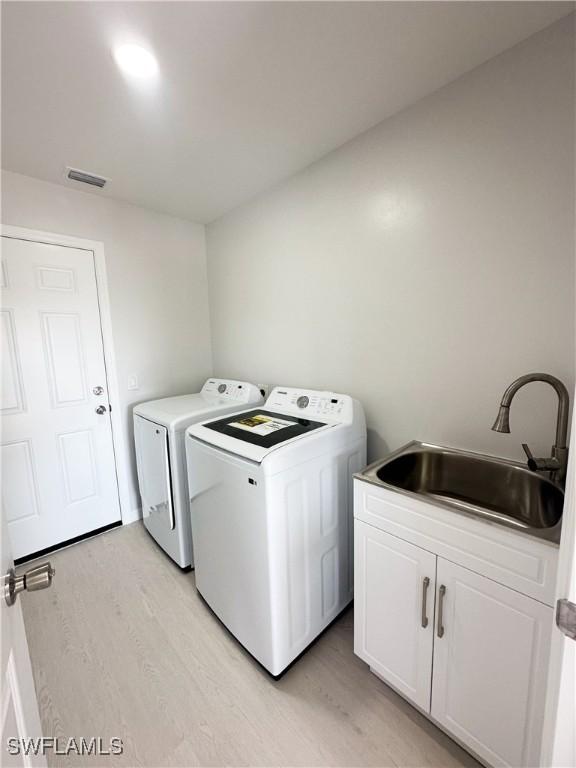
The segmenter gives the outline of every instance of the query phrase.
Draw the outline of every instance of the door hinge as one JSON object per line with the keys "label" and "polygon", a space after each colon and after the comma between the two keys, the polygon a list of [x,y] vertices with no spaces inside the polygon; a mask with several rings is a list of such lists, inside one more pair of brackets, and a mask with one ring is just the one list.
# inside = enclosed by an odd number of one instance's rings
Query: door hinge
{"label": "door hinge", "polygon": [[556,624],[562,633],[571,639],[576,640],[576,604],[566,599],[558,599],[556,607]]}

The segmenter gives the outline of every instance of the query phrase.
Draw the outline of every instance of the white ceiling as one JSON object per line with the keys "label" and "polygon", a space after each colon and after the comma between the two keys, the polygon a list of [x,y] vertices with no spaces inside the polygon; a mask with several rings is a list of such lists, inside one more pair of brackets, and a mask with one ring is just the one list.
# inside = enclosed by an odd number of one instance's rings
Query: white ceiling
{"label": "white ceiling", "polygon": [[[90,189],[62,177],[66,166],[73,166],[111,178],[108,189],[93,194],[106,195],[198,221],[208,222],[302,168],[373,125],[572,11],[573,3],[550,2],[2,2],[2,167],[57,183]],[[130,41],[151,47],[160,62],[160,78],[156,86],[135,88],[122,77],[111,56],[111,45]]]}

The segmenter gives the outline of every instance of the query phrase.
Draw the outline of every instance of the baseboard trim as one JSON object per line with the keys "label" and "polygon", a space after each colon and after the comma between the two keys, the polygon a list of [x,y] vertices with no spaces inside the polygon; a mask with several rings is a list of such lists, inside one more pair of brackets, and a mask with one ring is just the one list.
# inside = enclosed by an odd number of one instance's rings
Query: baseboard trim
{"label": "baseboard trim", "polygon": [[122,521],[121,521],[123,525],[127,525],[142,519],[143,516],[141,506],[131,510],[126,514],[122,514]]}

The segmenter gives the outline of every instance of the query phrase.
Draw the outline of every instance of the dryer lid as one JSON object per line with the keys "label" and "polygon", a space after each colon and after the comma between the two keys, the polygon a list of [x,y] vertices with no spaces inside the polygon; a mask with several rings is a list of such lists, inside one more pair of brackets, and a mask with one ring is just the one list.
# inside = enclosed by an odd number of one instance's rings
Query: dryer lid
{"label": "dryer lid", "polygon": [[200,393],[163,398],[138,404],[134,408],[134,413],[155,422],[174,430],[182,429],[193,423],[215,416],[220,412],[228,413],[233,410],[237,411],[244,407],[248,407],[262,402],[262,396],[258,388],[254,385],[246,382],[223,379],[207,379]]}

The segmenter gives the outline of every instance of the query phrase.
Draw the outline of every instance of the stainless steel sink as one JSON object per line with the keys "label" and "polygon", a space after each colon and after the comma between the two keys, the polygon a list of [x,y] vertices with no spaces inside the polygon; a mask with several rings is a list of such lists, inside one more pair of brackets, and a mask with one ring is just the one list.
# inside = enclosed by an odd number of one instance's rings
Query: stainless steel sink
{"label": "stainless steel sink", "polygon": [[362,479],[414,497],[419,498],[448,509],[480,517],[555,542],[559,542],[564,496],[562,489],[545,477],[530,470],[523,465],[509,460],[417,442],[412,442],[381,461],[377,462],[358,475]]}

